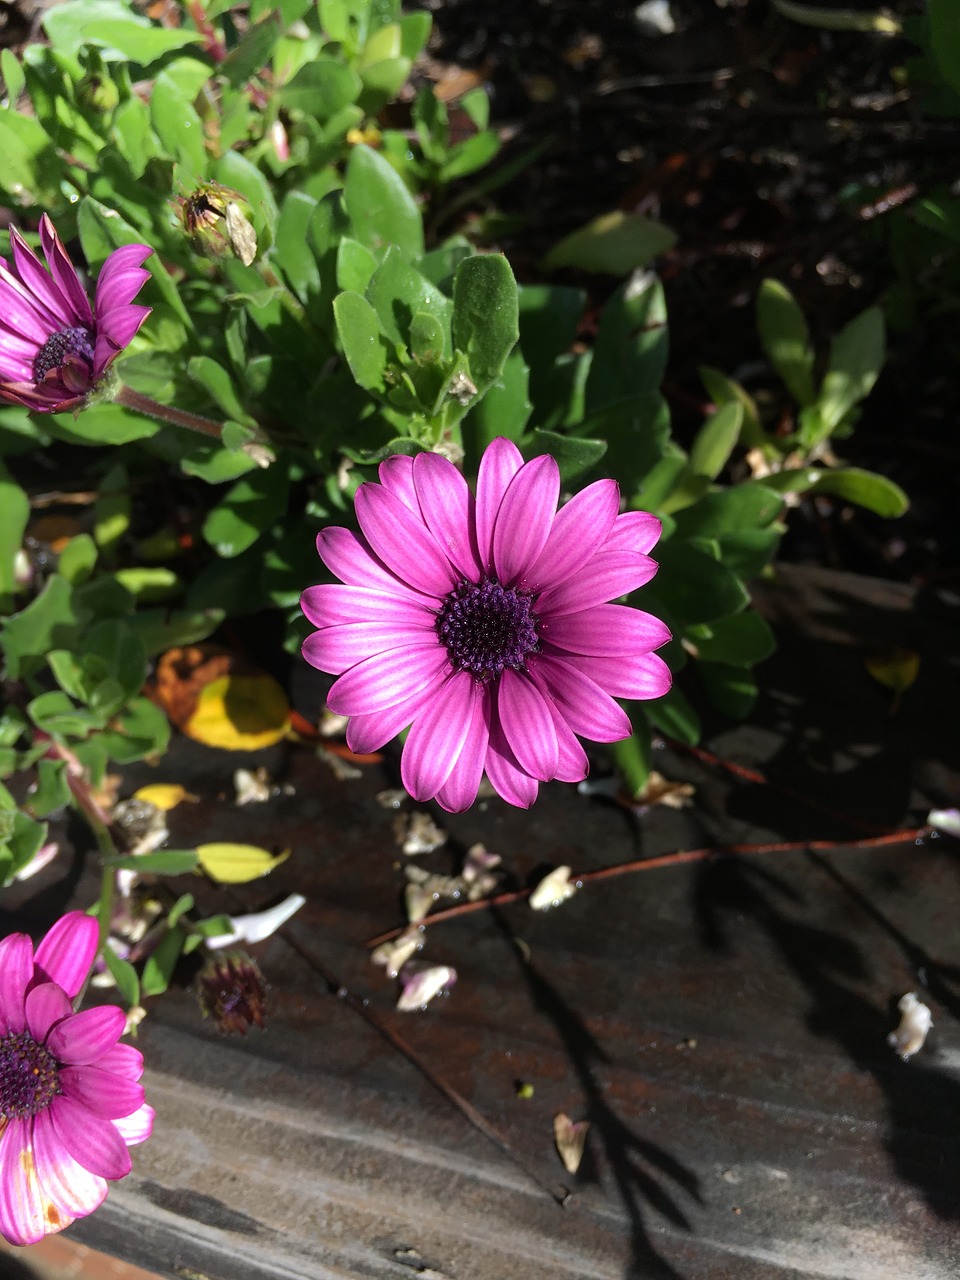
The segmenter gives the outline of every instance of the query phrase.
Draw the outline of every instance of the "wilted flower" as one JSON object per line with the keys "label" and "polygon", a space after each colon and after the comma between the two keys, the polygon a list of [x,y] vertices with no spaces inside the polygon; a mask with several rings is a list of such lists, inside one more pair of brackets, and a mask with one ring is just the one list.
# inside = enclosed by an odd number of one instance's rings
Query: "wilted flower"
{"label": "wilted flower", "polygon": [[605,742],[629,736],[631,723],[613,697],[653,698],[670,689],[670,671],[652,651],[670,639],[666,626],[648,613],[608,603],[649,581],[657,567],[647,554],[661,533],[658,519],[641,511],[619,514],[619,490],[611,479],[591,484],[558,511],[559,472],[555,459],[542,455],[525,464],[515,444],[500,438],[487,447],[481,462],[475,500],[461,474],[449,461],[433,453],[391,457],[380,466],[380,483],[361,484],[355,499],[361,534],[330,527],[318,535],[319,556],[343,584],[318,585],[303,593],[302,610],[319,630],[307,638],[302,653],[316,667],[339,676],[327,698],[333,711],[350,717],[347,743],[355,753],[373,752],[409,725],[401,763],[403,785],[418,802],[434,798],[448,811],[462,811],[475,800],[484,770],[496,791],[511,804],[526,808],[535,801],[540,780],[581,781],[588,762],[575,734]]}
{"label": "wilted flower", "polygon": [[155,1113],[144,1101],[141,1053],[118,1040],[125,1030],[125,1014],[116,1006],[101,1006],[74,1014],[71,1002],[85,982],[97,949],[98,927],[96,919],[74,911],[59,919],[35,951],[28,935],[15,933],[0,941],[0,1232],[11,1244],[28,1245],[94,1211],[107,1196],[107,1180],[121,1179],[132,1169],[128,1146],[145,1140],[151,1133]]}
{"label": "wilted flower", "polygon": [[0,258],[0,398],[45,413],[80,408],[119,353],[130,343],[151,310],[132,302],[150,274],[140,265],[153,250],[144,244],[131,244],[115,250],[107,259],[98,278],[93,309],[76,270],[46,213],[40,221],[40,237],[49,272],[14,228],[9,229],[13,263]]}
{"label": "wilted flower", "polygon": [[204,1014],[213,1018],[221,1033],[238,1032],[245,1035],[247,1027],[255,1024],[262,1028],[264,1024],[266,983],[258,966],[250,956],[240,951],[232,951],[211,958],[197,976],[197,987],[201,1008]]}

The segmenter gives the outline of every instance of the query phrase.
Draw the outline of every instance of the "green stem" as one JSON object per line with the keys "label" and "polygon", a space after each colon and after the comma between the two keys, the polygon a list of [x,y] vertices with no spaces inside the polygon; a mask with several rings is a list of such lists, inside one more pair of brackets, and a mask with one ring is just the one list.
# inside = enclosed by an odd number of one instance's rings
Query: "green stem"
{"label": "green stem", "polygon": [[799,3],[795,0],[772,0],[773,7],[785,17],[802,24],[832,30],[848,30],[878,33],[888,35],[898,35],[902,33],[902,26],[898,19],[884,11],[868,12],[829,8]]}
{"label": "green stem", "polygon": [[223,423],[169,405],[165,405],[135,391],[128,386],[121,384],[113,402],[152,418],[195,431],[218,440],[222,439]]}

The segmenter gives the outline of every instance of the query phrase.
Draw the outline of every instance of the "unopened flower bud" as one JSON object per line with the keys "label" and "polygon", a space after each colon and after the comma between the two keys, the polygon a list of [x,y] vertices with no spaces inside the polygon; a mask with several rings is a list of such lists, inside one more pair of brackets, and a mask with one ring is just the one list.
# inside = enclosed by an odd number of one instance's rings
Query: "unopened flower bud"
{"label": "unopened flower bud", "polygon": [[200,1004],[204,1015],[212,1017],[222,1033],[238,1032],[245,1035],[247,1027],[254,1024],[262,1028],[264,1023],[266,982],[256,962],[244,952],[232,951],[211,958],[198,975],[196,982]]}

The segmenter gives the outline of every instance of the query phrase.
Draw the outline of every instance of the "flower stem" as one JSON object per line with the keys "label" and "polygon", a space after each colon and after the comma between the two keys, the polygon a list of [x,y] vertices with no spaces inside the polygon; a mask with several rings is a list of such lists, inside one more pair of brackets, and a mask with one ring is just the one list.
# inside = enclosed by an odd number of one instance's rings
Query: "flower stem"
{"label": "flower stem", "polygon": [[114,402],[144,415],[218,439],[222,439],[223,423],[169,405],[165,405],[135,391],[127,385],[121,384],[115,396]]}

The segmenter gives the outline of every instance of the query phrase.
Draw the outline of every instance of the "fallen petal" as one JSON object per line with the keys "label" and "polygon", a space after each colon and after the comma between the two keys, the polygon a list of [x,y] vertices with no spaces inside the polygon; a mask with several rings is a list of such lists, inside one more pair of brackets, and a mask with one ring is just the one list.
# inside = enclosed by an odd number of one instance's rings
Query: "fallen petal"
{"label": "fallen petal", "polygon": [[582,1160],[587,1135],[590,1125],[588,1121],[573,1122],[565,1113],[561,1112],[554,1116],[554,1134],[556,1147],[567,1173],[576,1174]]}
{"label": "fallen petal", "polygon": [[396,1006],[398,1011],[409,1012],[424,1008],[429,1002],[443,990],[452,986],[457,980],[456,970],[449,966],[431,966],[412,961],[405,965],[400,977],[404,987]]}
{"label": "fallen petal", "polygon": [[580,886],[570,881],[571,867],[563,865],[550,872],[536,887],[529,898],[530,907],[536,910],[543,910],[560,905],[564,901],[572,897]]}
{"label": "fallen petal", "polygon": [[898,1001],[898,1008],[901,1014],[900,1025],[886,1037],[889,1045],[906,1061],[922,1048],[932,1024],[932,1014],[930,1009],[918,999],[915,993],[907,993]]}

